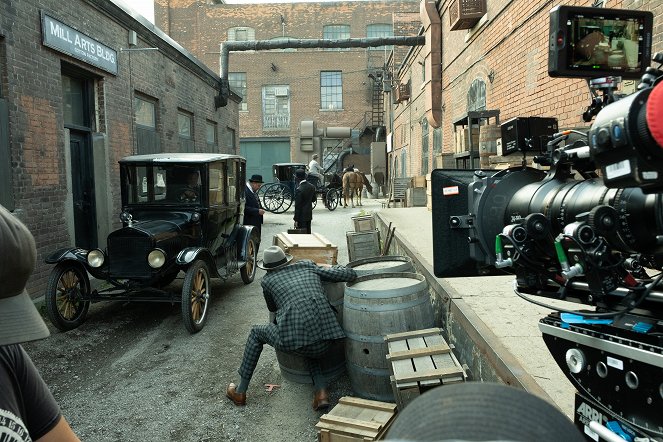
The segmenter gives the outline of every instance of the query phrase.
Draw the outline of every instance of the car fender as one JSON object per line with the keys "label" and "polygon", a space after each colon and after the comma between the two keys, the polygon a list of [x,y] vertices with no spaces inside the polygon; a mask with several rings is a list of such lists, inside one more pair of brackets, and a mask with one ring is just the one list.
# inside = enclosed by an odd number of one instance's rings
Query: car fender
{"label": "car fender", "polygon": [[69,260],[78,262],[82,264],[87,269],[87,256],[88,250],[83,249],[74,247],[70,248],[63,248],[56,251],[47,256],[44,261],[48,264],[56,264],[60,262]]}
{"label": "car fender", "polygon": [[215,261],[208,249],[203,247],[188,247],[179,252],[175,260],[178,265],[186,268],[196,260],[201,259],[206,262],[211,275],[214,277],[219,277]]}
{"label": "car fender", "polygon": [[238,261],[246,261],[246,257],[248,246],[249,239],[250,239],[254,230],[256,229],[255,226],[247,225],[242,225],[238,230],[237,235],[236,242],[238,246]]}

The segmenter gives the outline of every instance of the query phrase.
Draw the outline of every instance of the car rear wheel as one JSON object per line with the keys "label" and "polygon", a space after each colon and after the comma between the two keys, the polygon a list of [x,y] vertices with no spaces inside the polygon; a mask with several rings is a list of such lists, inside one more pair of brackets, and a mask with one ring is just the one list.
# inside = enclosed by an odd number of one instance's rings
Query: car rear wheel
{"label": "car rear wheel", "polygon": [[85,270],[81,265],[68,262],[63,262],[56,265],[49,277],[45,299],[47,314],[54,326],[63,331],[71,330],[81,325],[85,320],[89,307],[89,279]]}
{"label": "car rear wheel", "polygon": [[196,333],[202,329],[207,317],[207,312],[210,293],[210,281],[208,268],[205,262],[201,260],[197,260],[187,269],[182,289],[182,299],[181,303],[182,315],[185,327],[190,333]]}
{"label": "car rear wheel", "polygon": [[249,240],[247,244],[246,255],[246,263],[240,270],[242,280],[245,284],[249,284],[254,280],[256,272],[256,265],[258,244],[255,237],[252,235]]}

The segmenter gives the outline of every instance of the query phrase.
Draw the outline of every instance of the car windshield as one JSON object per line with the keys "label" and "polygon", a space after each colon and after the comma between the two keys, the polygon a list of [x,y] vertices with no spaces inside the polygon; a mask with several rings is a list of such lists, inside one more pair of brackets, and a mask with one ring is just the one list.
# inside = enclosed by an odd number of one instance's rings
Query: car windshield
{"label": "car windshield", "polygon": [[199,204],[201,200],[201,191],[202,187],[200,166],[173,164],[161,164],[159,165],[123,165],[123,172],[125,190],[128,204],[154,205],[161,204]]}

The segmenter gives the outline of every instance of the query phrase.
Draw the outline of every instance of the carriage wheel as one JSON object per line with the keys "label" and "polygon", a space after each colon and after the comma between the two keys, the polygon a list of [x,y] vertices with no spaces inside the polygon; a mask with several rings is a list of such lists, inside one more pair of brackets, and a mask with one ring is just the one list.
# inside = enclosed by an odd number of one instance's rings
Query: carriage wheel
{"label": "carriage wheel", "polygon": [[280,213],[278,211],[283,204],[283,195],[282,184],[278,183],[273,183],[268,185],[261,187],[261,190],[264,189],[262,196],[262,205],[264,209],[270,212],[275,213]]}
{"label": "carriage wheel", "polygon": [[276,210],[272,210],[273,213],[280,213],[287,212],[295,198],[292,194],[292,192],[289,187],[282,183],[275,183],[271,185],[274,186],[275,191],[271,191],[280,202],[281,200],[281,204]]}
{"label": "carriage wheel", "polygon": [[334,211],[337,207],[340,199],[338,191],[336,189],[332,188],[327,191],[326,196],[326,205],[329,211]]}

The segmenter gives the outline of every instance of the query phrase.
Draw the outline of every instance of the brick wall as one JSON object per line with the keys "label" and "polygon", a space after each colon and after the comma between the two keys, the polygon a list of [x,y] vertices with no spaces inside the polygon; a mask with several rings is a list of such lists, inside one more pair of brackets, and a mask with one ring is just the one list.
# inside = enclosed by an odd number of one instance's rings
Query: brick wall
{"label": "brick wall", "polygon": [[[488,22],[472,31],[462,30],[450,31],[448,10],[451,0],[444,0],[438,4],[442,26],[442,46],[443,152],[454,152],[453,122],[467,112],[467,92],[474,80],[479,79],[486,83],[486,109],[499,109],[501,123],[515,116],[548,116],[558,118],[561,128],[588,126],[582,120],[581,115],[590,102],[590,96],[584,79],[552,78],[547,75],[547,50],[549,26],[549,11],[555,6],[569,3],[560,1],[494,0],[488,1]],[[643,0],[610,1],[609,7],[648,10],[654,13],[653,51],[663,51],[663,2]],[[394,129],[394,145],[399,145],[399,124],[406,125],[400,120],[407,120],[416,129],[420,116],[416,110],[418,106],[413,86],[413,99],[406,104],[398,106],[396,112],[402,107],[402,117],[396,119]],[[407,67],[401,74],[401,78],[417,77],[420,68],[415,57],[406,60]],[[417,147],[412,145],[408,154],[413,165],[418,163],[421,154],[416,151]],[[592,2],[588,0],[573,1],[575,6],[590,6]],[[492,83],[488,76],[492,72],[494,76]],[[413,116],[409,117],[410,110],[407,106],[412,107]]]}
{"label": "brick wall", "polygon": [[[238,129],[237,103],[218,110],[214,109],[214,97],[217,93],[218,77],[198,66],[148,29],[134,22],[131,28],[139,31],[138,48],[159,46],[159,51],[121,52],[121,48],[128,48],[128,27],[123,23],[130,17],[126,14],[118,21],[113,14],[123,14],[107,0],[76,0],[64,3],[57,0],[27,0],[19,2],[2,2],[0,9],[0,41],[8,63],[3,81],[2,90],[9,103],[9,126],[13,191],[16,202],[16,213],[28,226],[35,237],[38,250],[38,266],[29,284],[31,295],[37,296],[43,293],[51,266],[42,264],[45,257],[59,248],[72,246],[71,191],[66,165],[69,146],[65,142],[61,73],[64,63],[96,78],[93,132],[107,137],[107,151],[100,155],[105,158],[106,172],[94,178],[107,190],[111,219],[98,219],[98,223],[118,227],[117,215],[120,211],[118,164],[120,158],[133,152],[133,91],[144,93],[158,100],[157,119],[162,151],[177,151],[177,108],[183,108],[194,114],[196,151],[206,150],[205,121],[209,119],[218,123],[220,148],[226,152],[229,129]],[[42,45],[40,10],[117,51],[118,75],[113,75]]]}
{"label": "brick wall", "polygon": [[[257,52],[235,52],[230,54],[229,72],[247,72],[248,111],[240,114],[240,137],[291,137],[292,161],[306,160],[297,152],[299,123],[303,120],[315,120],[318,127],[343,126],[353,127],[362,121],[366,112],[371,110],[371,81],[367,76],[372,68],[383,68],[384,52],[361,49],[348,49],[340,52],[298,48],[296,52],[269,51]],[[219,69],[219,44],[227,39],[228,28],[246,26],[255,29],[255,40],[266,40],[285,35],[292,38],[322,39],[324,25],[341,24],[350,25],[350,38],[366,38],[367,23],[400,23],[394,35],[416,35],[418,27],[413,25],[412,13],[418,18],[419,0],[332,2],[312,3],[234,4],[213,5],[187,0],[156,0],[155,22],[173,38],[196,55],[215,71]],[[291,93],[290,112],[290,127],[286,130],[262,130],[262,87],[266,85],[289,85]],[[320,70],[341,70],[343,78],[343,111],[320,110]]]}

